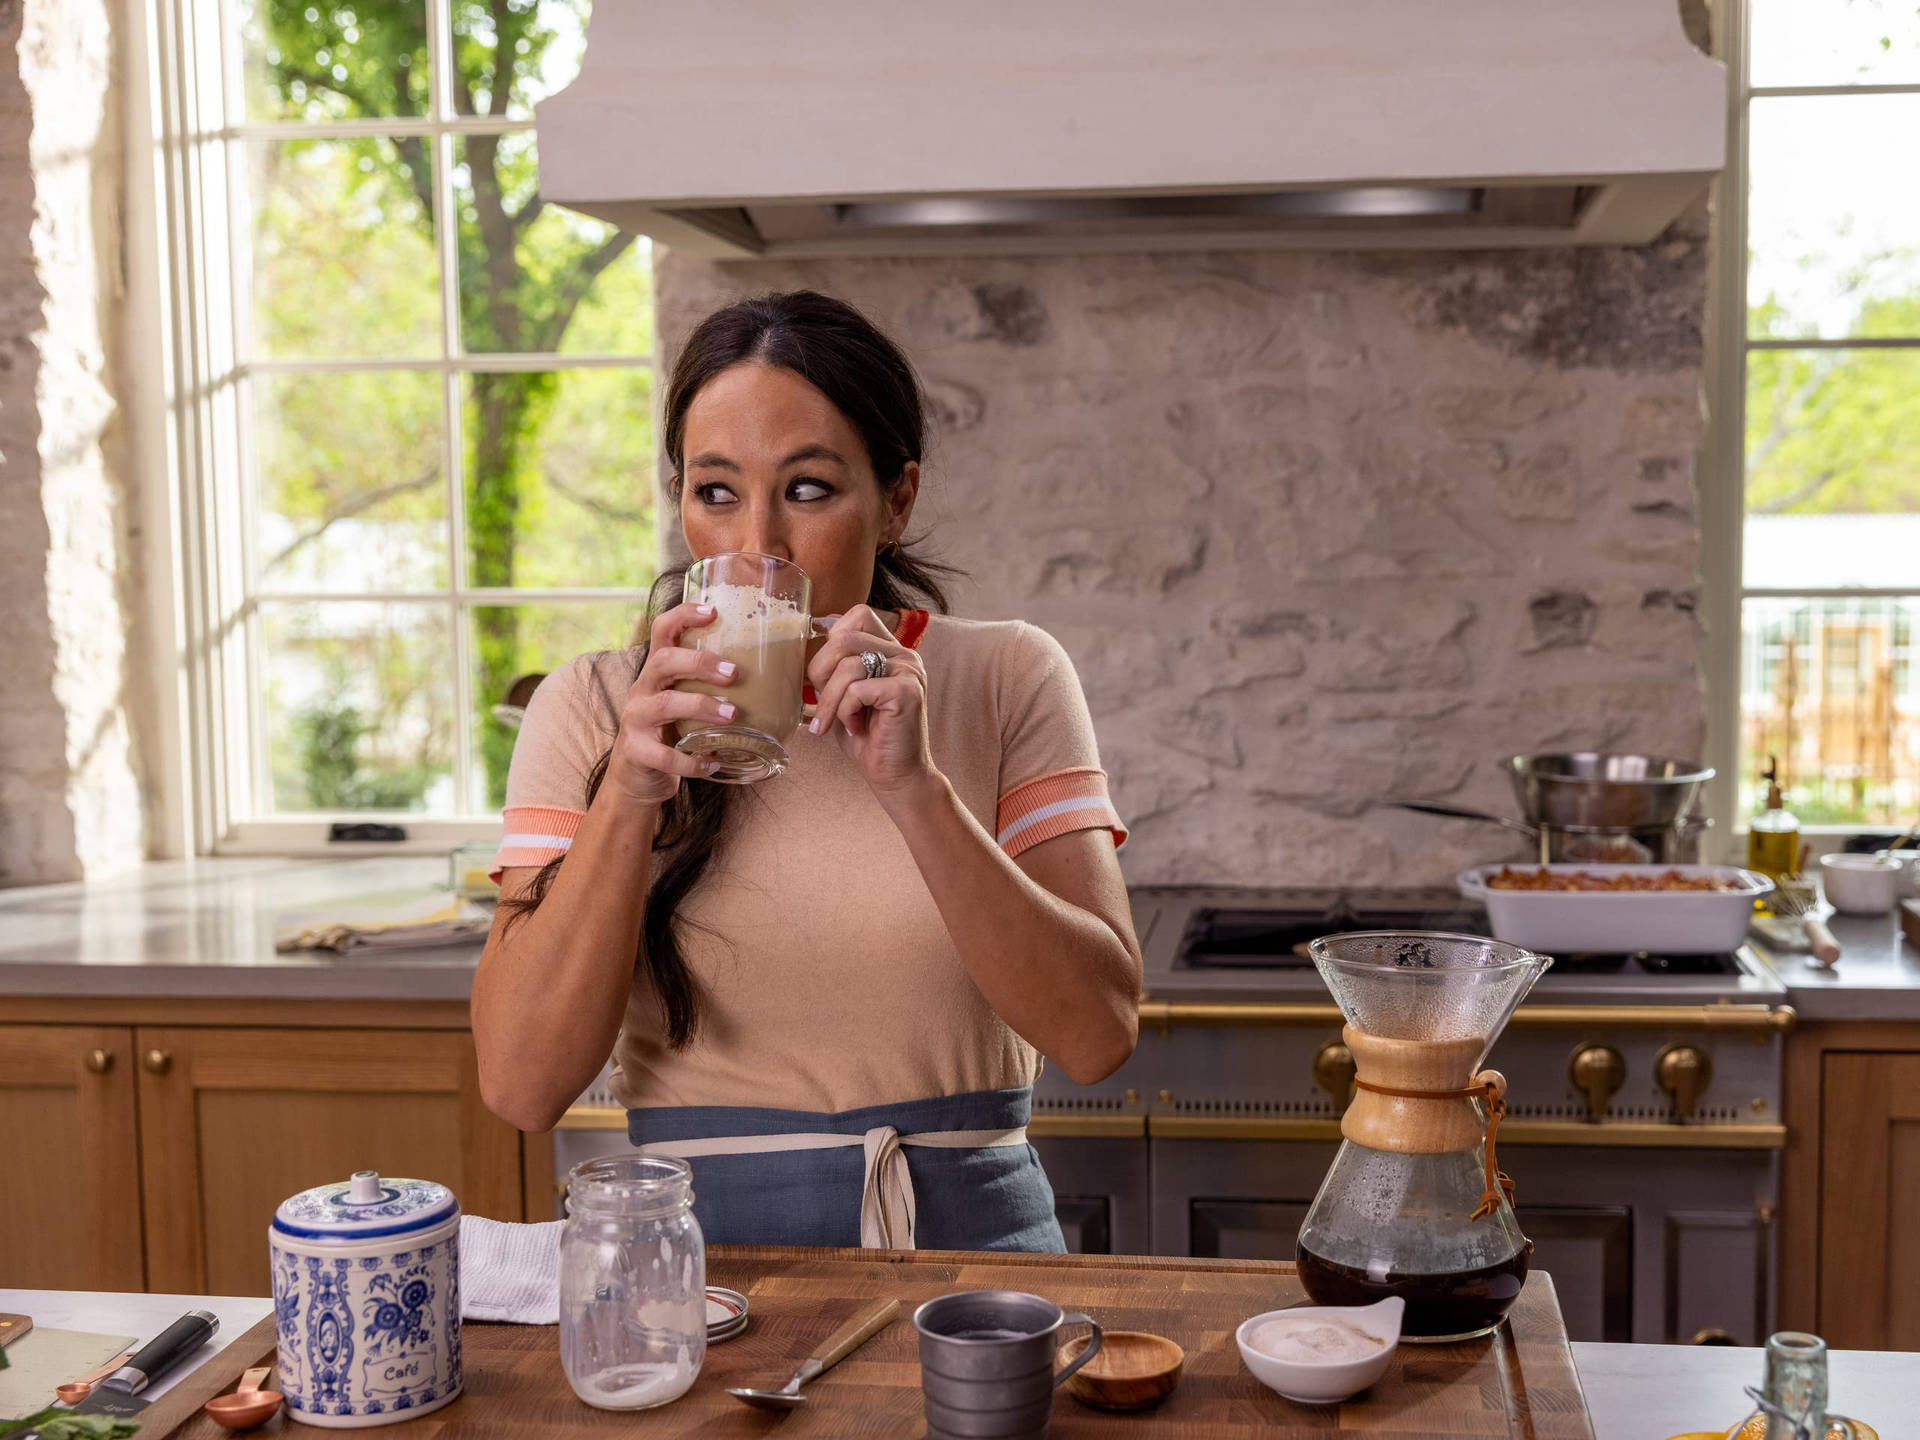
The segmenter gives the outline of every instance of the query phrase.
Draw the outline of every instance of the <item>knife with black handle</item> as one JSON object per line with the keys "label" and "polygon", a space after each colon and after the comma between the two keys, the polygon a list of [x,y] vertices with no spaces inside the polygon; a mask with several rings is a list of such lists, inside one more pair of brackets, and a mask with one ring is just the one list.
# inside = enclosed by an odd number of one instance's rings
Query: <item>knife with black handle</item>
{"label": "knife with black handle", "polygon": [[216,1316],[204,1310],[189,1311],[133,1354],[127,1362],[98,1384],[84,1401],[75,1407],[76,1412],[134,1417],[150,1403],[141,1393],[203,1345],[220,1327]]}

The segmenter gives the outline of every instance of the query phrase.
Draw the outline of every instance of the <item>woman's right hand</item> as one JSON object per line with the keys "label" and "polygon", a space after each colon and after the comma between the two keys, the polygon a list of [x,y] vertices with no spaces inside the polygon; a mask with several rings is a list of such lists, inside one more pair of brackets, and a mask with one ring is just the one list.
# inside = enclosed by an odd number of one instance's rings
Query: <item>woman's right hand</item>
{"label": "woman's right hand", "polygon": [[684,603],[660,615],[651,625],[649,653],[624,702],[606,780],[636,804],[663,805],[675,795],[682,777],[704,777],[712,772],[716,762],[675,751],[675,721],[725,723],[733,718],[734,706],[718,697],[670,688],[677,682],[691,679],[723,687],[732,682],[736,667],[709,652],[679,646],[684,632],[711,624],[712,608]]}

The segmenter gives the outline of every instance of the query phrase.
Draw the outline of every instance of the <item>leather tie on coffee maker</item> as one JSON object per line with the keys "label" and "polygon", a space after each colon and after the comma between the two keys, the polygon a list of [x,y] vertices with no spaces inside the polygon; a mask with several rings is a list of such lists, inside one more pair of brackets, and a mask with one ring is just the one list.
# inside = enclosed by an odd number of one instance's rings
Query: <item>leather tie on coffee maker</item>
{"label": "leather tie on coffee maker", "polygon": [[1481,1101],[1486,1117],[1485,1144],[1485,1187],[1478,1205],[1469,1218],[1475,1222],[1497,1211],[1503,1192],[1509,1204],[1513,1204],[1514,1182],[1497,1168],[1496,1149],[1497,1130],[1506,1110],[1504,1099],[1504,1078],[1492,1071],[1482,1071],[1480,1075],[1489,1077],[1469,1087],[1443,1090],[1416,1090],[1385,1086],[1357,1077],[1353,1082],[1356,1087],[1397,1098],[1446,1100],[1464,1099]]}

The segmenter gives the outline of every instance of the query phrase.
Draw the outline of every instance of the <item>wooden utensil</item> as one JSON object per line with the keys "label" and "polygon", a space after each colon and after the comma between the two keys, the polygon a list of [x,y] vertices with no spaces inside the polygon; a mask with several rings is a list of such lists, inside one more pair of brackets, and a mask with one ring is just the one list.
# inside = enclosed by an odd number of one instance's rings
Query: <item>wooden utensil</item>
{"label": "wooden utensil", "polygon": [[[1185,1357],[1182,1347],[1165,1337],[1141,1331],[1105,1331],[1101,1351],[1066,1382],[1066,1391],[1076,1400],[1099,1409],[1119,1411],[1143,1409],[1164,1400],[1179,1384]],[[1060,1349],[1060,1363],[1070,1363],[1086,1347],[1090,1337],[1081,1336],[1070,1341]]]}
{"label": "wooden utensil", "polygon": [[900,1307],[898,1298],[888,1298],[865,1306],[835,1332],[799,1366],[783,1388],[776,1390],[729,1386],[728,1393],[751,1405],[778,1410],[797,1408],[807,1400],[800,1387],[829,1369],[890,1323],[897,1315]]}

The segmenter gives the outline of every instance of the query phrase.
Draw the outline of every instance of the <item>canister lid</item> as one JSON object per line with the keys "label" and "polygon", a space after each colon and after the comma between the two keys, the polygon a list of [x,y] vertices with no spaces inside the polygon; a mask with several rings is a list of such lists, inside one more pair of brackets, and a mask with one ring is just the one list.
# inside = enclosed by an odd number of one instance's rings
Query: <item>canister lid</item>
{"label": "canister lid", "polygon": [[352,1241],[404,1234],[436,1227],[459,1213],[456,1199],[447,1187],[432,1181],[381,1177],[376,1170],[356,1171],[350,1180],[315,1187],[287,1199],[277,1209],[272,1227],[276,1232],[307,1239]]}

